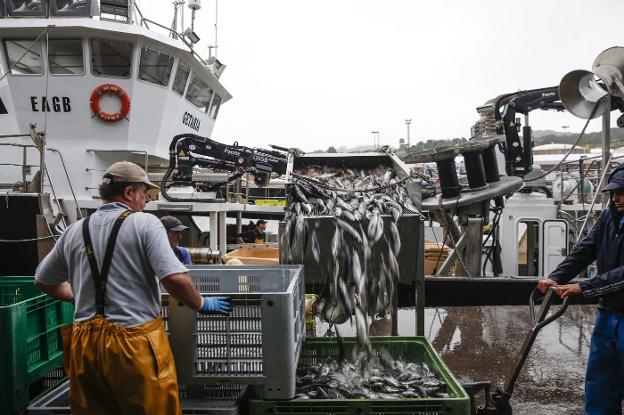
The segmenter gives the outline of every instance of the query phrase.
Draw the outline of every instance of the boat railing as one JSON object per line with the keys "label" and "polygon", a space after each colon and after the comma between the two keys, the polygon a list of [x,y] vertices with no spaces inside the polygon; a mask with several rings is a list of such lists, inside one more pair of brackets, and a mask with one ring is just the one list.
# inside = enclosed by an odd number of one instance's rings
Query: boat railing
{"label": "boat railing", "polygon": [[[45,157],[40,157],[40,164],[28,164],[28,149],[34,149],[41,151],[40,147],[34,144],[8,143],[0,143],[0,146],[7,147],[17,147],[22,149],[22,158],[21,163],[12,163],[8,162],[0,163],[0,165],[7,166],[21,167],[22,174],[21,189],[22,192],[28,192],[28,187],[27,174],[31,167],[39,167],[42,184],[39,190],[42,194],[43,186],[43,179],[41,173],[45,172],[55,203],[60,213],[64,212],[57,194],[47,166],[44,161]],[[78,206],[77,199],[72,182],[68,172],[66,164],[61,151],[55,148],[47,147],[45,150],[51,152],[57,155],[64,171],[66,180],[76,207]],[[17,138],[32,137],[32,134],[3,134],[0,138]],[[81,218],[83,217],[82,212],[77,208],[77,215]],[[66,227],[68,225],[63,214],[62,220]]]}
{"label": "boat railing", "polygon": [[[265,201],[276,202],[276,206],[281,201],[285,206],[286,194],[285,185],[258,187],[249,187],[249,180],[238,179],[226,185],[226,200],[233,203],[254,204],[258,201]],[[278,195],[272,195],[268,192],[279,193]]]}
{"label": "boat railing", "polygon": [[[589,210],[586,215],[582,225],[577,236],[576,244],[578,244],[582,237],[587,224],[600,193],[599,191],[596,191],[591,204]],[[597,189],[601,189],[605,178],[609,170],[609,169],[605,168],[602,172],[599,183],[598,184]],[[608,166],[610,165],[612,160],[612,156],[610,155],[606,164]]]}
{"label": "boat railing", "polygon": [[[556,200],[562,207],[565,202],[577,203],[585,205],[589,199],[594,197],[594,193],[600,193],[600,187],[598,183],[605,169],[602,165],[602,155],[585,157],[572,161],[564,161],[559,165],[559,169],[554,173],[555,179],[548,180],[544,179],[539,181],[542,185],[557,186],[562,187]],[[608,163],[606,163],[607,171],[611,171],[615,163],[624,159],[624,155],[611,156]],[[572,189],[564,190],[562,182],[569,179],[574,179],[577,183]],[[587,191],[583,185],[590,183],[595,187],[591,190]],[[530,182],[532,187],[538,187],[537,182]]]}
{"label": "boat railing", "polygon": [[193,44],[186,40],[184,35],[181,34],[175,30],[169,27],[163,25],[150,19],[142,17],[141,20],[141,26],[144,23],[150,23],[165,30],[169,32],[169,35],[174,35],[178,40],[182,41],[185,46],[190,50],[188,51],[200,61],[198,62],[204,62],[204,59],[198,54],[194,51]]}

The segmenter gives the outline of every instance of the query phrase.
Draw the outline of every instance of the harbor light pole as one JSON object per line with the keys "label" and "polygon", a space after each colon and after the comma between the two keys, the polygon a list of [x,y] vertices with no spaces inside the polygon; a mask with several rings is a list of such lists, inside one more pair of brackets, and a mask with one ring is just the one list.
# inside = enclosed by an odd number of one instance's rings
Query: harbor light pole
{"label": "harbor light pole", "polygon": [[379,144],[379,131],[372,130],[371,132],[373,136],[373,151],[376,149]]}
{"label": "harbor light pole", "polygon": [[409,154],[410,144],[410,125],[412,121],[412,119],[405,119],[405,121],[407,129],[407,150]]}

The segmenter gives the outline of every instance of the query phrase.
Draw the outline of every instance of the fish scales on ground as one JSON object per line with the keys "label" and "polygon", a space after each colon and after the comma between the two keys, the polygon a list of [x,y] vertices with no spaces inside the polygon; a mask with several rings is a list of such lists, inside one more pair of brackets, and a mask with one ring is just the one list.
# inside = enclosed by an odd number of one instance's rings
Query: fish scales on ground
{"label": "fish scales on ground", "polygon": [[439,379],[426,363],[416,363],[394,360],[386,350],[382,348],[378,351],[358,354],[355,350],[351,361],[329,360],[325,362],[297,369],[295,399],[404,399],[433,398],[449,398],[447,384]]}
{"label": "fish scales on ground", "polygon": [[[368,318],[375,319],[386,315],[390,310],[399,279],[399,268],[397,258],[402,247],[397,223],[401,215],[418,213],[407,194],[404,181],[399,179],[390,167],[380,166],[370,169],[350,169],[316,165],[295,171],[285,219],[286,223],[284,235],[288,261],[292,263],[301,263],[310,243],[312,255],[318,267],[325,267],[328,282],[334,287],[319,299],[316,309],[325,320],[338,324],[354,317],[358,340],[363,350],[371,350],[367,334]],[[308,230],[304,216],[330,216],[335,218],[335,228],[330,243],[330,261],[320,264],[320,242],[315,229]],[[382,214],[391,219],[385,221]],[[375,246],[375,253],[374,259],[372,253]]]}

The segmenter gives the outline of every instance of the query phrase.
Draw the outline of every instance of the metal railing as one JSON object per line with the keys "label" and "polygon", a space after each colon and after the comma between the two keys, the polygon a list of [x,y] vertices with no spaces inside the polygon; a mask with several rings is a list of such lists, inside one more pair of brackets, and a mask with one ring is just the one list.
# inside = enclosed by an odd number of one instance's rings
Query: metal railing
{"label": "metal railing", "polygon": [[[21,167],[22,171],[22,191],[26,193],[28,184],[27,175],[31,167],[35,167],[39,166],[41,172],[41,165],[28,164],[28,158],[27,151],[30,147],[39,150],[39,147],[33,144],[5,143],[0,143],[1,146],[22,148],[22,163],[0,163],[1,165]],[[58,155],[60,161],[63,168],[68,185],[79,217],[84,218],[78,204],[76,195],[62,154],[58,149],[49,147],[44,150],[49,151]],[[44,164],[43,169],[45,173],[56,204],[59,212],[63,212],[59,199],[54,188],[48,168]],[[22,134],[20,135],[5,135],[0,138],[31,137],[31,134]],[[64,225],[67,225],[64,216],[63,218]],[[40,180],[44,180],[42,176]]]}
{"label": "metal railing", "polygon": [[[590,208],[580,229],[576,241],[577,245],[581,239],[591,213],[593,212],[593,208],[595,204],[600,193],[599,191],[602,187],[603,182],[609,169],[608,168],[604,168],[598,185],[597,190],[592,201]],[[609,166],[612,160],[610,155],[606,164]]]}

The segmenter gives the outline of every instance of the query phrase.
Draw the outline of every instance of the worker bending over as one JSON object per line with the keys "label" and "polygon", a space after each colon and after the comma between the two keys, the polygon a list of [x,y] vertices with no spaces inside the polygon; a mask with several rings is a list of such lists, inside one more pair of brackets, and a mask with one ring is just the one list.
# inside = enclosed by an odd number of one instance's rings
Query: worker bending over
{"label": "worker bending over", "polygon": [[[598,310],[591,341],[585,384],[585,414],[591,415],[604,414],[622,414],[621,407],[624,396],[624,213],[624,165],[620,165],[611,175],[607,184],[602,191],[610,191],[610,202],[608,208],[604,210],[589,233],[572,251],[545,280],[539,282],[538,287],[543,294],[551,286],[555,286],[558,294],[563,298],[576,295],[599,298]],[[593,277],[571,284],[566,284],[573,278],[586,269],[595,259],[598,273]]]}
{"label": "worker bending over", "polygon": [[266,232],[265,234],[266,226],[266,220],[259,219],[254,226],[253,221],[250,221],[249,228],[247,231],[241,233],[237,236],[239,244],[250,243],[266,243]]}
{"label": "worker bending over", "polygon": [[160,281],[170,295],[185,305],[202,313],[230,313],[231,301],[223,297],[202,297],[196,290],[187,270],[174,255],[161,222],[155,216],[141,212],[148,200],[147,190],[156,186],[150,182],[142,168],[130,162],[119,162],[110,166],[104,174],[99,190],[104,203],[94,214],[68,227],[38,268],[35,275],[36,285],[43,291],[59,299],[75,302],[74,325],[64,329],[65,367],[68,372],[70,384],[70,408],[72,414],[151,414],[181,414],[175,366],[167,335],[160,314]]}

